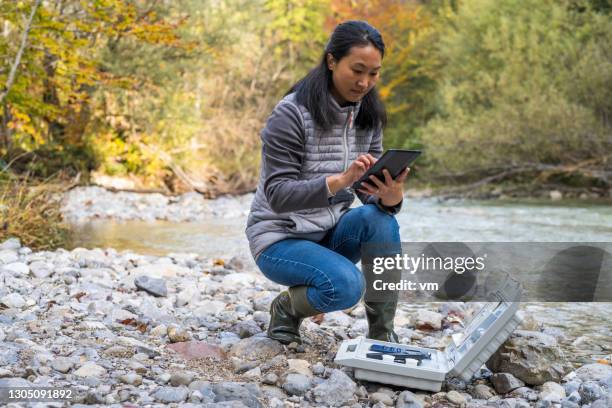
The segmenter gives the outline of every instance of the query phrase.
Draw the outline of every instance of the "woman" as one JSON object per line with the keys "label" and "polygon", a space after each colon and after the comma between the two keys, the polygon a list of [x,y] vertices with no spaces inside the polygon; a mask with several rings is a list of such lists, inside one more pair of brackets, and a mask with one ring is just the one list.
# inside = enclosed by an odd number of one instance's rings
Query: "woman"
{"label": "woman", "polygon": [[[290,288],[272,301],[268,336],[286,344],[293,342],[301,343],[299,327],[303,318],[321,313],[349,308],[356,304],[364,293],[365,282],[362,272],[354,265],[360,260],[360,244],[371,242],[400,244],[399,226],[394,216],[401,208],[403,197],[402,184],[408,174],[408,168],[393,181],[387,171],[384,180],[373,179],[355,192],[364,205],[348,211],[355,194],[348,188],[373,165],[382,152],[382,129],[386,123],[386,114],[375,87],[379,76],[385,47],[380,33],[364,21],[347,21],[337,26],[331,36],[320,64],[295,85],[273,110],[261,135],[263,145],[260,178],[247,223],[246,232],[252,254],[265,277]],[[366,313],[369,325],[368,337],[388,341],[398,341],[392,327],[397,301],[396,297],[383,303],[366,302]]]}

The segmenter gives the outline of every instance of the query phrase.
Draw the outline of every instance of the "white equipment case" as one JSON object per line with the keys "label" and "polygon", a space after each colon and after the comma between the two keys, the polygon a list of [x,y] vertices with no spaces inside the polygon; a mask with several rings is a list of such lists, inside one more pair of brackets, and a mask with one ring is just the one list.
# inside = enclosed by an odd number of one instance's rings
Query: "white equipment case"
{"label": "white equipment case", "polygon": [[463,333],[454,335],[451,344],[443,351],[401,344],[391,343],[361,337],[342,342],[336,356],[335,363],[354,368],[354,375],[357,379],[437,392],[441,390],[444,379],[455,377],[468,382],[473,375],[505,341],[521,322],[517,315],[518,303],[506,301],[498,295],[499,301],[487,303],[476,314]]}

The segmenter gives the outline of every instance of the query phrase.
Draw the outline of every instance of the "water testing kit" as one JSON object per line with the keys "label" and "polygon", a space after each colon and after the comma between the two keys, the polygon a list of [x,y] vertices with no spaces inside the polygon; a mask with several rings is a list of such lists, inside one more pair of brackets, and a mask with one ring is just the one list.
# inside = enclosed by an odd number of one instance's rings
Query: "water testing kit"
{"label": "water testing kit", "polygon": [[516,315],[519,303],[505,300],[501,298],[495,302],[488,302],[476,313],[464,332],[453,335],[451,343],[444,351],[374,340],[361,337],[342,342],[336,356],[335,363],[354,368],[354,375],[356,379],[382,383],[436,392],[440,391],[443,383],[448,378],[459,378],[468,382],[473,375],[506,340],[519,324],[521,319]]}

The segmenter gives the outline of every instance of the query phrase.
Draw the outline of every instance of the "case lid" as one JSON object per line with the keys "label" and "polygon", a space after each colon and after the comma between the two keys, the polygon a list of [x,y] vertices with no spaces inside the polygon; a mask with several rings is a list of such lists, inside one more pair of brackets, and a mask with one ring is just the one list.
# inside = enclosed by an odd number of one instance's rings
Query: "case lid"
{"label": "case lid", "polygon": [[478,370],[509,336],[521,321],[516,314],[518,307],[517,301],[520,296],[520,285],[508,277],[489,297],[496,302],[487,303],[478,311],[461,336],[453,336],[453,342],[445,350],[449,363],[450,371],[449,376],[458,377],[467,381]]}

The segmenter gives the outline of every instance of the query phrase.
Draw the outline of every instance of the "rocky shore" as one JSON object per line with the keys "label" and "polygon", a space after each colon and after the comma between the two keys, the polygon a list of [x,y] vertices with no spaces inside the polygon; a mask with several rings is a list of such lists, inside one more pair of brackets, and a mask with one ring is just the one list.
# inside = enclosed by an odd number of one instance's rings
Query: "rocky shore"
{"label": "rocky shore", "polygon": [[[211,259],[194,254],[169,254],[162,258],[106,249],[34,252],[13,239],[0,243],[0,387],[31,386],[75,387],[74,406],[92,405],[122,407],[160,406],[249,407],[370,406],[381,407],[585,407],[600,408],[612,406],[612,368],[607,364],[592,363],[576,368],[567,362],[554,337],[541,331],[517,330],[508,341],[468,383],[450,379],[441,393],[427,393],[354,380],[351,372],[332,363],[340,340],[365,334],[366,326],[363,307],[326,314],[320,325],[309,319],[303,323],[305,344],[285,346],[265,337],[269,304],[282,288],[264,279],[243,258]],[[463,304],[426,304],[414,314],[399,310],[396,322],[401,342],[443,349],[450,334],[460,331],[474,310]],[[44,403],[30,406],[63,406],[59,403]]]}
{"label": "rocky shore", "polygon": [[157,193],[112,192],[101,187],[89,186],[75,188],[66,193],[62,201],[62,213],[66,221],[73,223],[79,223],[97,219],[111,219],[123,221],[130,220],[141,220],[145,221],[162,220],[177,222],[187,222],[204,220],[212,217],[223,218],[233,218],[247,215],[254,194],[249,194],[233,197],[221,197],[214,199],[205,199],[199,194],[194,192],[173,196],[168,196]]}

